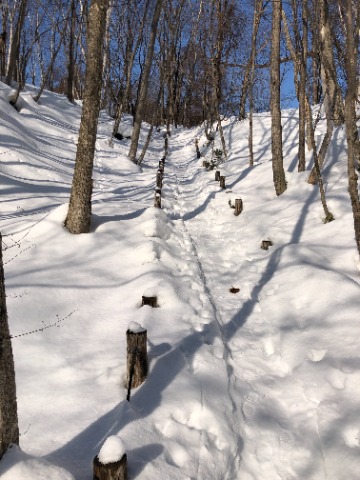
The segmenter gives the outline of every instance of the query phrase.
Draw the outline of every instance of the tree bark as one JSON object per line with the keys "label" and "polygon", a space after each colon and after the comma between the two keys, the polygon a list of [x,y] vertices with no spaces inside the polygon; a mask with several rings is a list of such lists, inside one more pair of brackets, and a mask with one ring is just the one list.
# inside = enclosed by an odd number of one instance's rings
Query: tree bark
{"label": "tree bark", "polygon": [[2,238],[0,233],[0,460],[3,455],[11,443],[19,444],[19,437],[16,394],[15,373],[12,349],[8,321],[6,304],[5,285],[2,251]]}
{"label": "tree bark", "polygon": [[330,26],[328,2],[327,0],[319,0],[320,12],[320,39],[321,61],[321,74],[324,98],[324,103],[327,116],[331,118],[334,122],[335,126],[339,126],[344,123],[344,111],[341,90],[338,83],[335,63],[333,51],[333,38]]}
{"label": "tree bark", "polygon": [[[346,25],[347,29],[346,36],[347,53],[346,58],[347,84],[347,90],[345,100],[345,114],[346,132],[348,151],[348,189],[352,207],[356,245],[360,255],[360,204],[358,186],[358,177],[356,173],[356,142],[355,129],[357,134],[356,121],[356,115],[357,81],[356,76],[358,52],[358,43],[353,37],[357,38],[358,32],[358,24],[356,30],[354,29],[353,18],[354,13],[351,0],[346,0]],[[357,16],[357,24],[360,20]],[[359,10],[356,15],[360,15]]]}
{"label": "tree bark", "polygon": [[22,0],[20,5],[17,23],[16,26],[15,33],[10,46],[9,58],[8,71],[7,69],[6,81],[7,85],[11,86],[11,83],[14,78],[14,76],[16,69],[16,65],[19,59],[20,49],[21,32],[24,24],[27,6],[27,0]]}
{"label": "tree bark", "polygon": [[69,207],[65,225],[69,232],[75,234],[86,233],[90,232],[91,220],[92,175],[98,119],[100,108],[102,77],[102,61],[103,39],[105,31],[106,16],[109,0],[93,0],[89,10],[88,33],[88,47],[86,57],[85,87],[83,101],[83,106],[77,152]]}
{"label": "tree bark", "polygon": [[280,100],[280,43],[281,23],[282,1],[273,2],[272,23],[271,63],[270,79],[271,79],[270,103],[271,111],[272,159],[273,179],[276,195],[281,195],[286,189],[286,182],[283,164],[282,139],[281,109]]}

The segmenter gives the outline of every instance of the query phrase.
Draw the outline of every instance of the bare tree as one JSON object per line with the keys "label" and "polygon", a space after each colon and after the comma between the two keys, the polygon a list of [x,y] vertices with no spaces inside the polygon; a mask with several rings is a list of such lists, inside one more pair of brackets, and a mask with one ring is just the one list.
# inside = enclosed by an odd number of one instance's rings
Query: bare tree
{"label": "bare tree", "polygon": [[19,444],[19,435],[17,411],[16,389],[15,378],[15,373],[12,349],[8,321],[6,304],[5,285],[2,251],[2,237],[0,233],[0,460],[11,443]]}
{"label": "bare tree", "polygon": [[20,42],[22,29],[24,24],[28,0],[21,0],[15,32],[10,45],[9,60],[7,72],[6,77],[6,83],[10,86],[14,77],[16,70],[17,63],[19,59],[20,49]]}
{"label": "bare tree", "polygon": [[270,89],[271,97],[271,127],[273,180],[276,194],[281,195],[287,188],[283,163],[282,138],[281,110],[280,103],[280,44],[281,26],[282,4],[282,0],[277,0],[272,3],[272,28],[271,51],[270,79],[271,83]]}
{"label": "bare tree", "polygon": [[74,173],[68,213],[65,221],[65,225],[69,232],[75,234],[86,233],[90,232],[91,218],[92,176],[94,155],[101,96],[103,56],[103,41],[109,0],[92,0],[89,11],[87,37],[86,70],[82,113]]}
{"label": "bare tree", "polygon": [[148,89],[148,84],[152,63],[156,38],[158,25],[162,9],[163,0],[157,0],[156,3],[152,19],[150,35],[144,68],[142,74],[140,89],[134,124],[132,133],[131,144],[129,154],[129,158],[136,163],[136,156],[140,134],[141,124],[142,123],[145,106],[145,102]]}
{"label": "bare tree", "polygon": [[356,173],[357,153],[356,143],[358,140],[357,136],[356,117],[357,79],[357,68],[359,41],[360,13],[359,3],[353,4],[352,0],[346,0],[346,52],[347,90],[345,100],[345,114],[346,132],[348,151],[348,188],[352,207],[354,223],[355,237],[358,251],[360,255],[360,204],[358,186],[358,177]]}

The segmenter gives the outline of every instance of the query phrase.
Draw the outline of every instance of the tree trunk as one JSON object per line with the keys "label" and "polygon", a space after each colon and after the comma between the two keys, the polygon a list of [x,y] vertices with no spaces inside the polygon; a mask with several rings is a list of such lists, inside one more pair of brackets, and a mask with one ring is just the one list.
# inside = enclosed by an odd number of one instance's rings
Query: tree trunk
{"label": "tree trunk", "polygon": [[90,232],[91,220],[92,175],[98,119],[100,108],[102,77],[102,61],[103,39],[105,31],[106,16],[109,0],[92,0],[89,12],[88,29],[88,47],[86,57],[86,65],[85,84],[81,122],[72,187],[68,212],[65,225],[69,232],[75,234],[86,233]]}
{"label": "tree trunk", "polygon": [[0,460],[3,455],[11,443],[19,444],[19,438],[16,393],[15,374],[13,356],[8,321],[6,304],[5,285],[2,252],[2,238],[0,233]]}
{"label": "tree trunk", "polygon": [[321,74],[326,115],[334,121],[335,126],[339,126],[344,123],[344,113],[342,95],[337,79],[337,75],[333,51],[333,40],[329,18],[328,0],[320,0],[320,39],[321,61]]}
{"label": "tree trunk", "polygon": [[[249,65],[250,65],[250,74],[249,97],[249,136],[248,140],[249,148],[249,165],[252,166],[254,165],[253,143],[253,112],[254,108],[253,95],[253,91],[254,73],[255,67],[256,45],[258,31],[262,14],[264,8],[263,4],[263,0],[257,0],[255,4],[254,10],[253,25],[252,36],[251,53]],[[241,111],[244,106],[240,110],[240,115],[245,115],[245,110]]]}
{"label": "tree trunk", "polygon": [[16,69],[16,65],[19,60],[20,48],[21,33],[23,26],[25,18],[27,6],[27,0],[22,0],[20,5],[19,10],[18,18],[16,26],[15,33],[10,46],[9,61],[6,79],[6,83],[10,86],[15,74]]}
{"label": "tree trunk", "polygon": [[271,96],[270,100],[271,114],[272,157],[273,179],[276,194],[281,195],[286,189],[286,182],[283,164],[282,139],[281,109],[280,102],[280,43],[281,23],[282,1],[273,2],[272,23],[271,63],[271,70],[270,74],[271,80]]}
{"label": "tree trunk", "polygon": [[[356,137],[354,133],[356,128],[356,113],[357,83],[356,76],[358,52],[357,42],[354,38],[357,34],[354,30],[352,0],[346,0],[346,25],[347,29],[346,38],[346,43],[347,47],[346,52],[347,90],[345,100],[345,112],[346,132],[348,151],[348,189],[352,207],[354,224],[355,238],[359,255],[360,253],[360,204],[358,186],[358,177],[356,173]],[[360,21],[359,17],[360,13],[357,10],[357,22]]]}
{"label": "tree trunk", "polygon": [[70,23],[69,41],[68,62],[67,89],[67,97],[70,102],[74,104],[74,70],[75,66],[74,55],[75,30],[76,9],[75,4],[75,0],[72,0],[71,4]]}
{"label": "tree trunk", "polygon": [[136,110],[129,154],[129,158],[134,162],[136,162],[136,157],[140,133],[148,87],[148,82],[150,74],[152,63],[157,32],[158,25],[162,8],[163,0],[157,0],[152,20],[149,43],[142,77],[138,102]]}

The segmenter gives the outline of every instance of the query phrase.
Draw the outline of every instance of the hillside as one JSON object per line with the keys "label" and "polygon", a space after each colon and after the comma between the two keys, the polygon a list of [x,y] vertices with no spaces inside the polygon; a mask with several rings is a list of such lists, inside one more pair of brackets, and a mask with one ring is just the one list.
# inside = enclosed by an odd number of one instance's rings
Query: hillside
{"label": "hillside", "polygon": [[[21,449],[13,446],[0,462],[0,477],[4,480],[92,480],[92,460],[108,436],[119,435],[126,446],[130,480],[263,480],[358,480],[360,468],[360,433],[359,414],[360,360],[358,344],[360,299],[359,270],[347,184],[345,131],[336,129],[324,172],[327,201],[336,221],[325,225],[318,189],[306,182],[308,173],[297,173],[297,110],[282,111],[284,155],[288,188],[284,194],[276,198],[272,181],[269,114],[256,114],[254,121],[256,166],[248,167],[247,123],[230,119],[223,123],[230,157],[219,169],[226,178],[226,190],[214,180],[214,171],[207,171],[201,163],[211,155],[202,128],[173,130],[166,159],[161,211],[153,207],[156,170],[165,148],[162,132],[155,133],[141,169],[127,160],[129,140],[110,142],[113,121],[103,113],[100,120],[94,169],[93,226],[91,234],[72,236],[63,227],[70,192],[81,106],[70,104],[64,97],[46,92],[36,105],[30,88],[23,93],[19,113],[9,105],[10,88],[0,83],[0,198],[8,313],[15,360]],[[126,399],[126,331],[130,322],[137,322],[148,330],[149,376],[144,384],[132,392],[130,403]],[[157,295],[159,307],[140,306],[143,295]],[[244,211],[237,217],[231,207],[237,198],[243,199]],[[198,138],[203,157],[197,160],[194,140]],[[318,142],[326,129],[321,120],[316,131]],[[259,247],[264,239],[274,243],[267,251]],[[131,125],[128,120],[121,128],[129,132]]]}

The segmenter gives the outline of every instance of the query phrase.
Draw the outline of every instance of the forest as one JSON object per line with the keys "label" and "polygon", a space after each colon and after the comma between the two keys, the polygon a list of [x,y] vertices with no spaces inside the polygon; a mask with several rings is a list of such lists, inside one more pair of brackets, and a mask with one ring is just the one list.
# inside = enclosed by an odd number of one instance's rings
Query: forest
{"label": "forest", "polygon": [[[359,112],[360,90],[360,3],[355,0],[15,0],[2,0],[0,33],[0,166],[2,207],[0,233],[0,475],[10,480],[40,478],[68,480],[90,478],[90,462],[108,436],[110,440],[110,464],[114,463],[111,450],[129,449],[129,478],[156,478],[160,470],[168,478],[260,480],[266,470],[271,480],[342,478],[357,480],[359,433],[354,396],[359,381],[356,351],[360,241],[360,204],[358,178],[360,167]],[[131,350],[119,339],[128,324],[127,335],[148,333],[149,362],[140,359],[138,345]],[[94,472],[94,478],[125,480],[127,471],[112,475]],[[52,364],[65,401],[61,402],[51,380]],[[47,359],[41,367],[44,379],[30,380],[39,367],[39,355]],[[86,397],[87,413],[78,411],[79,400]],[[145,370],[139,384],[135,381],[138,365]],[[60,429],[52,441],[47,424]],[[90,356],[84,347],[82,335],[93,351]],[[93,394],[91,382],[105,392]],[[57,408],[65,423],[55,421]],[[25,443],[29,456],[16,447]],[[187,402],[177,396],[181,388]],[[36,389],[29,397],[31,380]],[[121,358],[114,353],[121,344]],[[160,326],[169,321],[169,331]]]}

